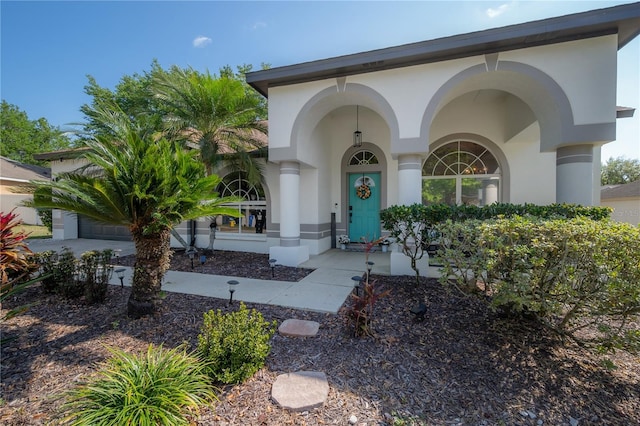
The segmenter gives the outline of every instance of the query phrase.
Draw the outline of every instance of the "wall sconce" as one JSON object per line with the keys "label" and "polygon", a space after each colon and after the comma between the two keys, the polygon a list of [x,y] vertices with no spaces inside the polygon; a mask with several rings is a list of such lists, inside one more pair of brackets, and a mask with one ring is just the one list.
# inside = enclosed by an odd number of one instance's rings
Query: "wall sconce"
{"label": "wall sconce", "polygon": [[356,105],[356,130],[353,134],[353,147],[356,148],[362,146],[362,133],[359,129],[359,107],[360,106]]}

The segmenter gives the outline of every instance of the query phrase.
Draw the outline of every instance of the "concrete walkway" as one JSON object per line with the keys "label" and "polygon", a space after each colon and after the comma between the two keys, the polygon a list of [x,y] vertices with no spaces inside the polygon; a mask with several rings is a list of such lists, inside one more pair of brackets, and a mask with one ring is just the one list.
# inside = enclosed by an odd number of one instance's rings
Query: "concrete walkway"
{"label": "concrete walkway", "polygon": [[[229,298],[228,280],[235,280],[239,282],[233,296],[234,300],[252,303],[260,303],[320,312],[336,313],[354,288],[353,276],[361,275],[366,271],[365,256],[363,252],[353,251],[343,251],[334,249],[312,257],[299,267],[316,269],[299,282],[276,281],[214,275],[190,272],[167,271],[161,288],[165,291],[198,295],[225,299]],[[136,253],[132,242],[80,239],[66,240],[36,239],[28,241],[30,249],[35,252],[50,250],[60,251],[66,246],[78,256],[86,251],[108,249],[119,250],[122,256]],[[390,254],[377,251],[369,255],[369,261],[374,262],[371,273],[375,274],[388,275],[390,270]],[[124,266],[125,272],[124,285],[130,285],[132,274],[132,268]],[[120,285],[120,281],[114,273],[110,284]]]}

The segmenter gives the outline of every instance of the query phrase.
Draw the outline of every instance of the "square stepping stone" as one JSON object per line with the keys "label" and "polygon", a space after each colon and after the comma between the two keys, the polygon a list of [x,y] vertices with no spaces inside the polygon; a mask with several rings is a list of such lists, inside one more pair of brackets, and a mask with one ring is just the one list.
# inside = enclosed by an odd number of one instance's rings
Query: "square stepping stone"
{"label": "square stepping stone", "polygon": [[316,335],[318,331],[319,327],[319,323],[314,321],[301,320],[295,319],[287,319],[279,326],[278,330],[281,335],[291,337],[312,337]]}
{"label": "square stepping stone", "polygon": [[295,411],[307,411],[322,406],[328,397],[329,387],[326,376],[324,372],[306,371],[295,372],[283,374],[278,376],[272,386],[272,399],[283,408]]}

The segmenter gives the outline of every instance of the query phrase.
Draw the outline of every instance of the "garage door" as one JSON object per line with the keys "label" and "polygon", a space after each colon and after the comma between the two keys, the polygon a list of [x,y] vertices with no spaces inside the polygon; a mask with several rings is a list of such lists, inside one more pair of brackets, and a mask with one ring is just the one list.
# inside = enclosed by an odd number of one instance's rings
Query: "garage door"
{"label": "garage door", "polygon": [[131,241],[131,235],[127,227],[99,223],[83,216],[79,215],[78,218],[78,234],[79,238],[111,240],[124,241]]}

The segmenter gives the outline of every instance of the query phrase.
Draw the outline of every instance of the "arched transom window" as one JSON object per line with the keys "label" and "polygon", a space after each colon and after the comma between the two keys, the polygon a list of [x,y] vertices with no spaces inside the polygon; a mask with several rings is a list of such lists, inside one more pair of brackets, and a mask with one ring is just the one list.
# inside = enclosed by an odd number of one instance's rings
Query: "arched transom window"
{"label": "arched transom window", "polygon": [[362,165],[379,164],[378,159],[374,153],[370,151],[366,150],[360,150],[353,154],[349,162],[350,166],[358,165]]}
{"label": "arched transom window", "polygon": [[246,180],[246,175],[242,172],[234,172],[225,176],[218,186],[217,191],[220,197],[241,197],[243,201],[227,205],[236,207],[242,216],[239,218],[221,215],[216,218],[217,228],[219,232],[239,233],[260,233],[265,232],[266,214],[266,200],[263,188],[258,184],[252,184]]}
{"label": "arched transom window", "polygon": [[438,203],[487,205],[499,201],[499,190],[501,174],[499,163],[495,157],[488,149],[481,145],[470,141],[456,141],[441,146],[431,153],[423,165],[422,174],[423,178],[422,193],[423,204],[429,205]]}

